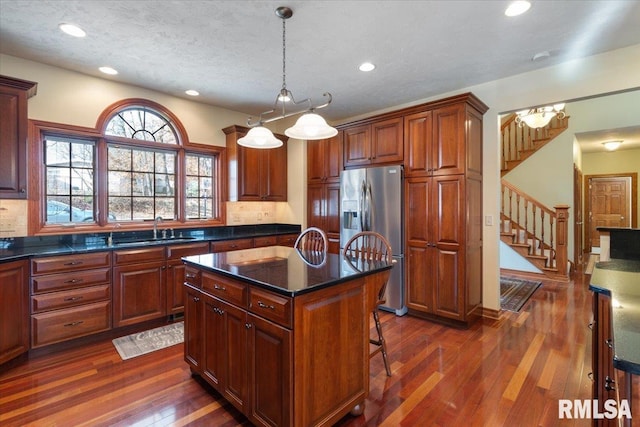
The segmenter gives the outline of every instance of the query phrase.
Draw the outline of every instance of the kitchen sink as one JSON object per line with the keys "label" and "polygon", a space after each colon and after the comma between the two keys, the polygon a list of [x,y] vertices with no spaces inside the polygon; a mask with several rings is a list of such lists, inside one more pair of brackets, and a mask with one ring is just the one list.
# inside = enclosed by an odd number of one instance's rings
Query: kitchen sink
{"label": "kitchen sink", "polygon": [[112,244],[115,246],[137,246],[147,244],[162,244],[180,242],[185,242],[190,241],[196,239],[196,237],[173,237],[150,239],[143,239],[129,240],[117,242],[117,241]]}

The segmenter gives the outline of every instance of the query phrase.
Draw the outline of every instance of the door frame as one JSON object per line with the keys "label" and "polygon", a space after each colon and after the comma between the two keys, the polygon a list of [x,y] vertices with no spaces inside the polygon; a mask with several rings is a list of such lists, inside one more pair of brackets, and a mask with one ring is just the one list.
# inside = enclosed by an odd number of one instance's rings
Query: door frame
{"label": "door frame", "polygon": [[583,248],[584,221],[582,183],[583,177],[581,169],[574,163],[574,174],[573,178],[574,192],[574,209],[576,213],[574,223],[574,262],[576,270],[581,270],[584,263],[584,246]]}
{"label": "door frame", "polygon": [[591,243],[591,227],[590,222],[591,220],[588,215],[591,203],[591,198],[590,183],[592,178],[631,178],[631,212],[632,214],[630,228],[637,228],[638,209],[637,208],[638,180],[638,172],[629,172],[627,173],[595,174],[591,175],[586,175],[583,177],[584,181],[584,200],[583,219],[587,219],[589,223],[587,227],[584,227],[585,232],[584,241],[584,248],[585,252],[591,252],[592,248]]}

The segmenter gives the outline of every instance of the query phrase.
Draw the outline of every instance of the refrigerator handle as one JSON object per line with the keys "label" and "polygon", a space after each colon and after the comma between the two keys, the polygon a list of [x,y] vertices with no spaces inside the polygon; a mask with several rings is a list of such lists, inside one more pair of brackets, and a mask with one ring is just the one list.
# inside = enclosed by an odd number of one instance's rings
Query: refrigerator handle
{"label": "refrigerator handle", "polygon": [[367,192],[368,196],[366,198],[367,207],[366,228],[367,226],[366,231],[371,231],[372,223],[372,217],[374,213],[372,207],[373,207],[372,202],[372,193],[371,182],[367,183]]}
{"label": "refrigerator handle", "polygon": [[365,227],[366,223],[364,218],[367,207],[365,206],[367,205],[366,200],[366,186],[365,181],[362,181],[361,186],[361,196],[359,209],[360,211],[359,213],[360,231],[366,231]]}

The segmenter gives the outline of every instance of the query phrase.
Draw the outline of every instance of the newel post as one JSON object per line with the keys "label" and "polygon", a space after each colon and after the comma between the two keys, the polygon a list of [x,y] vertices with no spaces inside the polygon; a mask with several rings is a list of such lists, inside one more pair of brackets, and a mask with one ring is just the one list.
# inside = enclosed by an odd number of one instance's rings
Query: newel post
{"label": "newel post", "polygon": [[554,207],[556,214],[556,236],[557,240],[556,245],[556,267],[558,271],[558,274],[567,277],[568,275],[567,267],[568,257],[568,220],[569,212],[568,214],[569,206],[567,205],[558,205]]}

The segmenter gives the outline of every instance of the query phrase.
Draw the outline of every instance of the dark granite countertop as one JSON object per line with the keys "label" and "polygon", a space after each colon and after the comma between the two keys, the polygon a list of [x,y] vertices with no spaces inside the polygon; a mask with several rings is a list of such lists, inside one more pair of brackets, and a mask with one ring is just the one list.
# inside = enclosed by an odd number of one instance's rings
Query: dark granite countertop
{"label": "dark granite countertop", "polygon": [[610,295],[612,303],[612,323],[614,347],[614,359],[613,363],[615,368],[640,376],[640,261],[612,259],[613,260],[596,264],[590,283],[590,290]]}
{"label": "dark granite countertop", "polygon": [[192,243],[203,241],[215,241],[239,239],[273,235],[299,233],[301,229],[300,225],[280,224],[265,224],[261,225],[227,226],[193,229],[175,229],[175,238],[158,239],[152,240],[152,230],[140,231],[114,232],[112,245],[107,244],[108,233],[71,234],[67,235],[0,239],[0,262],[15,260],[36,256],[66,255],[99,251],[124,249],[154,245],[162,245]]}
{"label": "dark granite countertop", "polygon": [[382,262],[360,263],[355,265],[341,255],[328,253],[324,255],[317,265],[309,262],[310,256],[293,248],[281,246],[265,247],[184,257],[183,261],[190,265],[224,275],[291,297],[320,289],[350,280],[392,268],[393,264]]}

